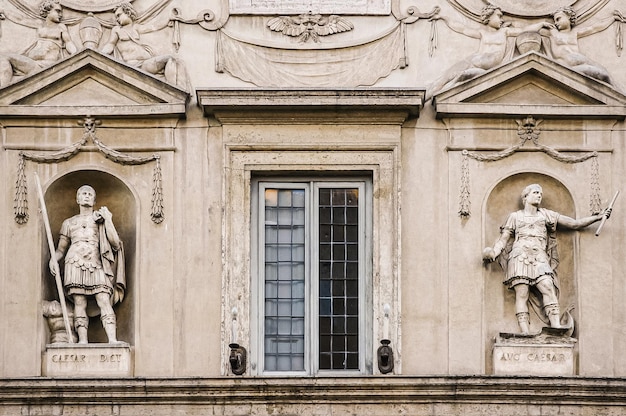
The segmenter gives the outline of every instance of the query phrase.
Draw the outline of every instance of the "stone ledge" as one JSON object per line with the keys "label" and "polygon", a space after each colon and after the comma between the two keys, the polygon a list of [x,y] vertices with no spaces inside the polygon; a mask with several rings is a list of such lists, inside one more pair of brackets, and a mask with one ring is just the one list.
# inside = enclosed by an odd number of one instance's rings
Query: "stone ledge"
{"label": "stone ledge", "polygon": [[373,88],[339,89],[226,89],[197,89],[197,102],[206,115],[215,117],[219,122],[226,124],[394,124],[400,125],[408,119],[417,117],[423,105],[425,90],[402,88],[393,89]]}
{"label": "stone ledge", "polygon": [[439,402],[444,403],[481,403],[502,404],[539,403],[557,405],[626,406],[626,378],[469,376],[447,377],[394,377],[372,376],[348,378],[123,378],[116,379],[64,378],[38,378],[0,379],[0,406],[37,404],[42,405],[64,404],[81,405],[111,403],[131,405],[172,404],[236,405],[241,403],[342,405],[353,404],[395,405]]}

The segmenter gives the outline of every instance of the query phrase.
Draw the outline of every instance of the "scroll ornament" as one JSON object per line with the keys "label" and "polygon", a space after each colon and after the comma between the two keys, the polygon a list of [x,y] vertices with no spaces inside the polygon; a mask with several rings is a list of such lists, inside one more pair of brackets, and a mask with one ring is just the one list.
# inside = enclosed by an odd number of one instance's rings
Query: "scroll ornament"
{"label": "scroll ornament", "polygon": [[481,153],[467,150],[467,149],[462,150],[463,157],[461,167],[460,201],[459,210],[459,215],[464,218],[470,218],[470,185],[469,162],[469,158],[481,162],[493,162],[505,159],[512,155],[522,148],[526,142],[531,141],[539,150],[554,159],[562,163],[574,164],[583,162],[592,159],[590,185],[590,210],[591,214],[596,214],[600,212],[601,208],[598,155],[596,151],[585,153],[579,156],[566,155],[551,147],[544,145],[539,142],[539,136],[541,132],[539,126],[543,120],[536,120],[531,116],[528,117],[522,120],[516,120],[518,127],[518,134],[520,141],[515,145],[501,151],[492,153]]}
{"label": "scroll ornament", "polygon": [[103,154],[109,160],[122,165],[141,165],[154,161],[152,200],[151,215],[152,221],[157,224],[161,223],[164,219],[163,204],[162,176],[160,162],[160,156],[156,154],[145,157],[137,157],[122,153],[107,146],[96,137],[95,126],[101,123],[88,115],[83,121],[78,123],[84,126],[84,133],[80,141],[58,151],[50,153],[44,153],[20,152],[17,171],[16,192],[14,202],[14,209],[15,221],[19,224],[25,224],[28,220],[27,182],[25,172],[25,161],[29,160],[38,163],[59,163],[70,159],[80,152],[84,145],[91,140],[99,152]]}

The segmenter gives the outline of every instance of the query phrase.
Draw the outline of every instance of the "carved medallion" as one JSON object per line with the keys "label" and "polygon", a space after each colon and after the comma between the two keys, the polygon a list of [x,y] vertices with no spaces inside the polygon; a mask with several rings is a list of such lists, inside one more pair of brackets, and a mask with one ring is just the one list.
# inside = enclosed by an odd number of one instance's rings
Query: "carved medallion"
{"label": "carved medallion", "polygon": [[[88,12],[98,12],[110,10],[112,9],[120,3],[120,0],[60,0],[61,5],[68,8],[79,11]],[[135,0],[126,0],[132,3]]]}

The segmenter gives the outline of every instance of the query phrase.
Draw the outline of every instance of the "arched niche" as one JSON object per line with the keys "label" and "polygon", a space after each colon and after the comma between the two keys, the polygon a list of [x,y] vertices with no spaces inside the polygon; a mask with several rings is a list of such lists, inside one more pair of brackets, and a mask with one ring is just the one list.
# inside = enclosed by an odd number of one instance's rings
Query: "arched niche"
{"label": "arched niche", "polygon": [[[122,180],[107,172],[96,170],[78,170],[66,174],[53,180],[46,189],[44,195],[55,247],[58,245],[59,234],[63,221],[79,213],[79,209],[76,200],[76,192],[80,186],[87,184],[93,187],[96,192],[96,201],[94,209],[98,209],[103,206],[107,206],[113,215],[113,221],[124,246],[126,274],[126,289],[124,301],[114,306],[117,319],[117,335],[119,340],[134,344],[133,307],[135,295],[134,286],[134,274],[136,258],[136,247],[138,202],[132,192]],[[43,300],[49,300],[58,299],[55,282],[49,271],[48,264],[50,256],[46,239],[43,238],[42,252],[43,264]],[[89,343],[108,342],[98,315],[90,318],[89,333]],[[63,262],[59,265],[63,271]]]}
{"label": "arched niche", "polygon": [[[574,201],[570,192],[560,181],[553,177],[541,173],[525,172],[509,176],[495,185],[487,197],[484,208],[484,246],[492,247],[499,235],[501,226],[505,223],[509,213],[522,209],[521,193],[527,185],[537,183],[543,187],[542,207],[576,218],[576,211]],[[519,333],[514,306],[515,297],[514,292],[503,285],[504,271],[496,261],[484,268],[485,323],[487,331],[486,363],[490,363],[491,343],[499,332]],[[569,306],[575,306],[571,313],[576,320],[577,316],[577,289],[575,267],[576,262],[575,258],[576,254],[575,232],[567,230],[557,229],[558,252],[560,261],[556,271],[560,282],[560,291],[559,302],[562,314]],[[531,309],[531,333],[540,332],[544,324]]]}

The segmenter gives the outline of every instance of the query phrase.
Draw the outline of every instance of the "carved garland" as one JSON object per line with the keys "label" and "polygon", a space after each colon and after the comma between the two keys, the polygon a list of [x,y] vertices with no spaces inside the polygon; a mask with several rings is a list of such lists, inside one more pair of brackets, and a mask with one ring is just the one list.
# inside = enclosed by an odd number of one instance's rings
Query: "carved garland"
{"label": "carved garland", "polygon": [[163,203],[162,178],[160,162],[160,156],[156,154],[146,157],[136,157],[125,154],[108,147],[95,136],[95,126],[101,123],[88,116],[78,124],[84,125],[85,131],[80,141],[56,152],[47,154],[39,154],[20,151],[18,164],[14,207],[15,221],[19,224],[25,224],[28,220],[27,183],[25,173],[25,161],[27,160],[39,163],[57,163],[68,160],[80,152],[81,148],[90,140],[94,143],[100,153],[113,162],[123,165],[140,165],[154,161],[156,162],[153,173],[153,183],[151,217],[153,222],[159,224],[164,220]]}
{"label": "carved garland", "polygon": [[459,216],[466,218],[470,218],[470,189],[469,158],[482,162],[492,162],[504,159],[512,155],[522,148],[527,141],[532,141],[535,146],[541,151],[559,162],[572,164],[580,163],[592,158],[590,185],[591,190],[590,197],[590,212],[595,215],[601,211],[601,202],[600,195],[598,153],[595,151],[586,153],[580,156],[575,156],[565,155],[558,151],[550,147],[539,143],[539,136],[541,132],[538,127],[542,120],[536,121],[532,116],[528,116],[525,120],[515,120],[518,124],[518,136],[521,138],[519,143],[499,152],[487,154],[474,152],[464,149],[462,152],[463,158],[461,168],[460,203],[459,208]]}

